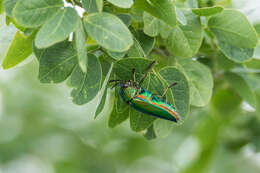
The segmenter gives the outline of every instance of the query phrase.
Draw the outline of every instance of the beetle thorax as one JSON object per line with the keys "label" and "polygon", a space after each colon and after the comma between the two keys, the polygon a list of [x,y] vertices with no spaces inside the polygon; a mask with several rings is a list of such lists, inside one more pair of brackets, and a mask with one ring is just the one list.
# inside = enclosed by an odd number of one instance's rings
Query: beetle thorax
{"label": "beetle thorax", "polygon": [[134,86],[130,86],[122,84],[121,86],[120,84],[120,93],[124,100],[127,101],[131,100],[132,99],[137,95],[139,90],[138,88]]}

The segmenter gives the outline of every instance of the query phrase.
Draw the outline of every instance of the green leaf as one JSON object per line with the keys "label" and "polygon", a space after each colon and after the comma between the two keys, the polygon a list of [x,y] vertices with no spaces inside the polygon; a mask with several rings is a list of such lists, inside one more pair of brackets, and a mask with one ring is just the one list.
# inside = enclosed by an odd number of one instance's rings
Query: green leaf
{"label": "green leaf", "polygon": [[2,65],[2,66],[4,69],[8,69],[20,63],[26,59],[32,52],[32,47],[33,41],[35,37],[35,33],[32,34],[28,37],[25,36],[18,31],[17,31],[10,46],[6,55],[3,60]]}
{"label": "green leaf", "polygon": [[[100,97],[97,104],[98,106],[96,107],[95,118],[100,114],[103,109],[104,108],[107,96],[108,82],[110,78],[111,72],[112,74],[113,64],[111,65],[109,64],[110,69],[109,70],[106,74],[106,76],[102,85],[102,87],[99,94],[102,96],[100,100]],[[103,68],[102,63],[103,65],[101,58],[99,58],[100,64],[101,62],[102,72],[107,71]]]}
{"label": "green leaf", "polygon": [[204,106],[208,104],[212,95],[213,85],[213,77],[209,68],[206,66],[196,61],[188,59],[183,59],[177,62],[180,64],[184,71],[186,75],[189,82],[190,90],[190,94],[191,104],[195,106]]}
{"label": "green leaf", "polygon": [[61,10],[51,19],[44,24],[41,28],[37,34],[35,41],[36,46],[39,48],[45,48],[55,44],[64,40],[68,37],[71,32],[73,32],[78,24],[79,18],[76,11],[73,8],[67,7],[62,10]]}
{"label": "green leaf", "polygon": [[221,6],[213,6],[213,7],[197,8],[193,8],[192,11],[193,13],[199,16],[210,16],[214,15],[223,11],[225,9]]}
{"label": "green leaf", "polygon": [[101,86],[102,74],[101,66],[96,56],[92,54],[88,54],[88,59],[87,72],[85,73],[83,72],[79,66],[79,65],[76,66],[71,75],[71,83],[74,88],[71,93],[72,100],[74,104],[82,105],[87,103],[93,99],[97,94]]}
{"label": "green leaf", "polygon": [[226,42],[222,41],[218,41],[217,44],[217,45],[220,49],[223,54],[229,59],[233,61],[238,63],[242,63],[248,61],[253,57],[254,53],[254,49],[252,48],[246,48],[236,47],[231,45]]}
{"label": "green leaf", "polygon": [[151,140],[156,138],[156,135],[152,124],[147,130],[144,135],[144,136],[147,140]]}
{"label": "green leaf", "polygon": [[19,0],[3,0],[3,4],[6,14],[10,17],[12,17],[12,13],[13,9],[18,1]]}
{"label": "green leaf", "polygon": [[176,7],[176,12],[177,18],[181,25],[187,25],[187,21],[186,18],[181,9],[177,8]]}
{"label": "green leaf", "polygon": [[108,55],[115,59],[119,59],[124,57],[126,54],[126,52],[117,52],[107,51]]}
{"label": "green leaf", "polygon": [[260,59],[253,59],[249,61],[245,63],[244,63],[246,67],[253,69],[259,70],[260,68]]}
{"label": "green leaf", "polygon": [[130,26],[132,22],[132,18],[131,15],[122,13],[123,14],[117,14],[117,18],[118,16],[124,23],[128,28]]}
{"label": "green leaf", "polygon": [[88,14],[93,13],[99,12],[98,11],[98,9],[96,1],[98,0],[82,0],[82,5],[84,9],[85,9]]}
{"label": "green leaf", "polygon": [[241,99],[232,89],[228,88],[229,89],[221,89],[217,90],[215,94],[213,95],[211,103],[211,108],[213,111],[213,112],[222,117],[226,119],[229,117],[227,116],[233,116],[237,114],[234,114],[240,106],[242,100]]}
{"label": "green leaf", "polygon": [[259,23],[255,25],[254,26],[254,27],[258,35],[259,38],[260,36],[260,23]]}
{"label": "green leaf", "polygon": [[153,125],[154,131],[157,137],[167,137],[171,132],[173,128],[174,123],[170,121],[161,119],[157,119],[154,123]]}
{"label": "green leaf", "polygon": [[173,27],[175,27],[177,24],[177,20],[175,8],[175,4],[173,1],[169,0],[149,0],[149,2],[145,0],[137,0],[139,1],[135,1],[134,7],[138,9],[139,9],[143,10],[160,19],[167,23],[169,25]]}
{"label": "green leaf", "polygon": [[[22,33],[23,31],[26,36],[25,30],[26,32],[26,28],[23,27],[16,23],[16,20],[15,22],[14,18],[6,16],[6,19],[9,18],[8,21],[9,19],[11,23],[18,29],[19,29]],[[33,30],[35,29],[31,28],[29,29]]]}
{"label": "green leaf", "polygon": [[258,73],[248,73],[240,72],[242,73],[238,73],[247,83],[254,91],[259,92],[260,90],[260,77]]}
{"label": "green leaf", "polygon": [[258,44],[258,45],[254,50],[254,58],[260,59],[260,44]]}
{"label": "green leaf", "polygon": [[84,9],[85,9],[88,14],[92,13],[101,12],[102,12],[103,8],[103,0],[82,0],[82,5]]}
{"label": "green leaf", "polygon": [[[1,61],[2,59],[6,54],[8,50],[8,48],[10,45],[17,30],[13,25],[9,25],[11,26],[1,26],[0,29],[0,57]],[[1,17],[0,15],[0,20],[2,16],[3,18],[3,14]]]}
{"label": "green leaf", "polygon": [[158,35],[159,33],[159,26],[160,22],[159,20],[148,13],[146,12],[143,13],[144,29],[143,28],[144,32],[144,33],[152,37],[154,37]]}
{"label": "green leaf", "polygon": [[83,26],[81,19],[80,21],[77,28],[75,32],[75,42],[78,58],[78,62],[80,67],[83,72],[86,72],[87,70],[86,64],[88,64],[87,61],[88,59],[87,54],[87,50],[85,42],[86,42],[86,38],[87,36],[85,34]]}
{"label": "green leaf", "polygon": [[249,104],[254,107],[256,107],[256,98],[254,93],[252,89],[248,84],[242,77],[237,74],[229,72],[225,74],[225,77],[227,80],[231,85],[236,92]]}
{"label": "green leaf", "polygon": [[153,122],[156,118],[150,115],[144,114],[135,110],[131,108],[130,111],[130,126],[133,131],[139,132],[148,128],[152,125]]}
{"label": "green leaf", "polygon": [[26,27],[39,27],[56,14],[63,5],[63,4],[62,0],[20,0],[15,6],[13,10],[13,14],[16,21],[19,25]]}
{"label": "green leaf", "polygon": [[117,61],[114,65],[114,69],[113,69],[115,73],[119,79],[124,80],[130,80],[132,76],[132,69],[135,68],[136,70],[136,80],[139,81],[144,74],[146,69],[152,61],[148,59],[140,58],[125,58]]}
{"label": "green leaf", "polygon": [[[195,130],[196,142],[199,148],[195,154],[195,157],[191,159],[190,160],[180,172],[183,173],[198,173],[207,172],[209,165],[212,163],[212,159],[215,154],[215,152],[219,138],[219,131],[220,123],[213,118],[209,113],[207,113],[203,115],[204,119],[198,122],[198,123]],[[189,158],[190,154],[188,154]]]}
{"label": "green leaf", "polygon": [[40,82],[45,83],[58,83],[62,82],[67,79],[70,74],[77,63],[77,56],[76,52],[73,47],[72,43],[67,41],[64,41],[53,46],[45,49],[38,49],[34,44],[33,51],[37,58],[39,62],[39,78]]}
{"label": "green leaf", "polygon": [[234,63],[234,61],[229,60],[223,53],[219,52],[216,54],[216,61],[218,65],[219,68],[226,70],[230,70],[235,67],[236,63]]}
{"label": "green leaf", "polygon": [[[12,21],[12,18],[7,15],[6,14],[5,21],[5,25],[9,26]],[[4,22],[2,21],[1,21],[2,23]],[[2,20],[3,20],[3,19],[2,18]]]}
{"label": "green leaf", "polygon": [[231,45],[235,47],[244,48],[253,48],[257,46],[258,40],[256,32],[252,25],[249,22],[245,16],[240,12],[236,10],[230,9],[226,9],[221,13],[211,17],[208,22],[208,26],[211,31],[217,39],[219,41],[224,42]]}
{"label": "green leaf", "polygon": [[104,108],[107,97],[107,88],[106,88],[102,96],[97,108],[95,114],[95,118],[101,113]]}
{"label": "green leaf", "polygon": [[131,7],[133,4],[133,0],[106,0],[116,6],[120,7],[121,8],[131,8]]}
{"label": "green leaf", "polygon": [[256,107],[256,111],[258,116],[258,120],[260,120],[260,93],[256,93],[256,102],[257,100],[256,104],[257,102]]}
{"label": "green leaf", "polygon": [[191,57],[195,55],[198,51],[202,43],[202,29],[199,18],[195,15],[193,14],[189,11],[184,11],[184,14],[187,20],[187,25],[175,27],[170,34],[167,40],[167,45],[168,49],[173,55],[181,57]]}
{"label": "green leaf", "polygon": [[111,67],[111,62],[109,58],[106,54],[103,54],[99,56],[99,61],[101,64],[102,70],[102,74],[103,78],[105,78],[109,72],[109,71]]}
{"label": "green leaf", "polygon": [[84,18],[84,25],[89,35],[99,44],[105,48],[111,51],[118,52],[122,52],[126,51],[130,48],[133,43],[133,41],[132,36],[130,32],[123,22],[117,17],[111,14],[107,13],[95,13],[85,16]]}
{"label": "green leaf", "polygon": [[96,0],[96,1],[98,12],[102,12],[104,3],[104,0]]}
{"label": "green leaf", "polygon": [[163,39],[167,39],[173,28],[167,24],[163,21],[160,21],[159,28],[160,35],[161,35]]}
{"label": "green leaf", "polygon": [[128,52],[128,56],[131,57],[147,57],[153,48],[155,44],[155,39],[146,35],[141,31],[133,31],[134,37],[134,45],[132,46]]}
{"label": "green leaf", "polygon": [[115,95],[116,95],[115,100],[114,106],[112,112],[110,116],[109,115],[108,126],[111,128],[113,128],[120,124],[128,118],[130,113],[130,109],[131,109],[122,99],[119,94],[119,89],[117,88]]}
{"label": "green leaf", "polygon": [[162,95],[165,90],[167,86],[164,86],[168,84],[164,83],[163,82],[159,75],[153,71],[153,73],[152,71],[148,77],[149,81],[148,79],[149,82],[147,84],[147,89],[151,92],[156,95]]}
{"label": "green leaf", "polygon": [[170,85],[175,82],[178,84],[172,88],[171,89],[173,95],[176,108],[177,112],[184,118],[185,118],[189,111],[190,99],[190,95],[188,82],[186,78],[182,72],[177,69],[173,67],[166,67],[162,69],[159,73],[164,80],[166,81],[168,85]]}
{"label": "green leaf", "polygon": [[0,13],[1,15],[4,11],[3,4],[3,0],[0,0]]}
{"label": "green leaf", "polygon": [[24,33],[24,35],[29,36],[31,34],[35,31],[37,31],[37,29],[27,28],[23,31]]}
{"label": "green leaf", "polygon": [[198,5],[198,0],[187,0],[187,3],[188,7],[193,8],[198,8],[199,4]]}

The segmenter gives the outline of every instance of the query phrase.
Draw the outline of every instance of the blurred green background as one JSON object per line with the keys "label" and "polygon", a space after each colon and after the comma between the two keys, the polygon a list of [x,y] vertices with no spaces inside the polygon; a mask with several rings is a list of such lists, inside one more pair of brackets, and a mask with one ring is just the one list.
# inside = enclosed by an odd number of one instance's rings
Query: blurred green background
{"label": "blurred green background", "polygon": [[[72,103],[69,95],[70,90],[65,83],[57,85],[43,85],[37,80],[38,70],[38,63],[32,56],[29,60],[15,68],[7,71],[0,70],[0,173],[120,173],[199,173],[203,172],[212,173],[228,173],[232,172],[241,173],[260,173],[260,124],[256,114],[246,103],[240,104],[239,98],[232,90],[224,88],[215,89],[211,104],[204,108],[191,108],[191,113],[183,125],[174,127],[170,135],[164,138],[159,138],[150,141],[145,139],[142,134],[136,133],[130,130],[128,121],[113,129],[107,128],[107,113],[110,109],[108,104],[96,121],[91,108],[96,104],[95,100],[85,106],[77,106]],[[260,22],[260,5],[259,0],[235,0],[232,6],[242,10],[253,23]],[[4,55],[15,32],[14,26],[5,26],[4,16],[0,18],[0,58]]]}

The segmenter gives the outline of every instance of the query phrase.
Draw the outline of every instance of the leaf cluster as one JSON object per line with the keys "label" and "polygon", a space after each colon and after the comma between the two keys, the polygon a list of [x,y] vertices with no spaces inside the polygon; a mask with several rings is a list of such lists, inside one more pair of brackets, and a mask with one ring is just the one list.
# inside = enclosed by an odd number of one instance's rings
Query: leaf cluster
{"label": "leaf cluster", "polygon": [[[132,130],[144,133],[147,138],[158,136],[164,136],[173,128],[173,124],[155,118],[133,110],[121,100],[118,90],[110,91],[109,79],[115,79],[130,80],[132,68],[136,69],[137,80],[143,76],[146,68],[152,60],[156,60],[157,64],[145,81],[143,87],[160,96],[168,85],[174,82],[179,84],[167,93],[167,100],[174,105],[182,118],[182,123],[192,108],[209,106],[213,114],[220,117],[224,114],[228,116],[233,114],[236,109],[241,107],[242,102],[249,104],[260,114],[260,89],[259,76],[260,60],[256,59],[258,47],[259,27],[252,25],[243,13],[235,9],[229,9],[217,1],[209,1],[212,3],[205,3],[205,1],[157,0],[69,0],[65,3],[61,0],[2,0],[0,4],[0,12],[6,12],[6,24],[15,26],[17,31],[2,62],[2,68],[8,69],[18,65],[33,53],[39,62],[39,79],[41,83],[60,83],[65,81],[71,89],[71,95],[73,103],[83,105],[95,100],[97,102],[95,117],[101,114],[107,102],[113,102],[110,112],[105,112],[109,117],[108,123],[109,127],[116,127],[129,117]],[[221,99],[230,99],[234,107],[227,104],[223,105]],[[84,11],[81,15],[80,11]]]}

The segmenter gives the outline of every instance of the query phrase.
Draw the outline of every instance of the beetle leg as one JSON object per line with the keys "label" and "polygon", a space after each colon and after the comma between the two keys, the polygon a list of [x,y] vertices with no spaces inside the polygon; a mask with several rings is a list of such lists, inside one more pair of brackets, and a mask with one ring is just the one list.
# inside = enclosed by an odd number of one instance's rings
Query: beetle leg
{"label": "beetle leg", "polygon": [[123,81],[121,80],[109,80],[108,84],[109,83],[115,82],[115,84],[110,88],[112,89],[118,85]]}
{"label": "beetle leg", "polygon": [[175,82],[174,83],[168,86],[163,93],[161,97],[162,98],[165,96],[168,90],[169,89],[174,86],[178,84]]}
{"label": "beetle leg", "polygon": [[122,81],[120,80],[109,80],[109,83],[116,82],[116,83]]}
{"label": "beetle leg", "polygon": [[112,89],[116,87],[119,83],[120,82],[116,82],[111,88]]}
{"label": "beetle leg", "polygon": [[146,70],[145,74],[142,78],[139,83],[141,85],[144,81],[148,74],[152,68],[156,61],[152,61],[151,64],[150,63]]}

